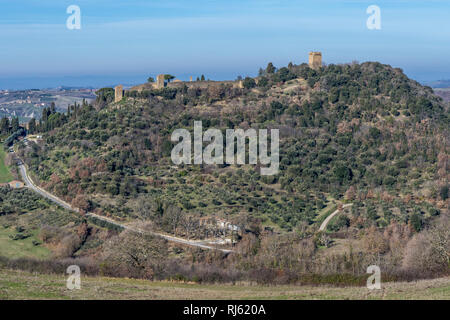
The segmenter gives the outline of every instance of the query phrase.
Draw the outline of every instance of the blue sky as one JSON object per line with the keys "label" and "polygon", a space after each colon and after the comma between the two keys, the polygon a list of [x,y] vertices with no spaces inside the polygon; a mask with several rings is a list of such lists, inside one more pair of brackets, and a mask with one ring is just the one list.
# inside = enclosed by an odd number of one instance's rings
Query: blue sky
{"label": "blue sky", "polygon": [[[378,61],[402,68],[411,77],[420,81],[450,79],[450,0],[373,0],[369,1],[357,0],[342,1],[332,0],[299,1],[293,0],[151,0],[147,1],[139,0],[0,0],[0,88],[39,87],[63,85],[85,85],[98,86],[122,83],[131,84],[143,82],[150,74],[171,73],[182,79],[203,74],[212,79],[233,79],[237,76],[254,75],[271,60],[276,66],[285,66],[291,61],[298,64],[306,61],[309,50],[322,51],[325,63],[341,63],[354,61]],[[67,7],[74,4],[81,8],[81,30],[66,29]],[[368,5],[378,5],[381,9],[381,30],[368,30],[366,25]]]}

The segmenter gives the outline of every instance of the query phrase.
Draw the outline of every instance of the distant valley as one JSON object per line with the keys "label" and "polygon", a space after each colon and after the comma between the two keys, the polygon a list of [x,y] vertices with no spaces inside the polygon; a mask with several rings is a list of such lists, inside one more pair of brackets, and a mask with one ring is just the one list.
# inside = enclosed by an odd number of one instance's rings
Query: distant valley
{"label": "distant valley", "polygon": [[40,119],[43,109],[50,106],[52,102],[54,102],[58,111],[63,111],[67,110],[67,106],[75,103],[81,103],[84,98],[88,103],[94,99],[96,89],[84,88],[58,87],[59,88],[47,89],[34,89],[13,91],[5,90],[0,90],[0,117],[19,117],[19,121],[23,123],[29,121],[31,118]]}
{"label": "distant valley", "polygon": [[424,83],[426,85],[431,87],[436,95],[441,97],[442,98],[446,101],[450,101],[450,80],[438,80],[436,81],[432,81]]}
{"label": "distant valley", "polygon": [[433,89],[436,95],[440,96],[442,98],[446,101],[450,101],[450,87],[446,88],[437,88]]}

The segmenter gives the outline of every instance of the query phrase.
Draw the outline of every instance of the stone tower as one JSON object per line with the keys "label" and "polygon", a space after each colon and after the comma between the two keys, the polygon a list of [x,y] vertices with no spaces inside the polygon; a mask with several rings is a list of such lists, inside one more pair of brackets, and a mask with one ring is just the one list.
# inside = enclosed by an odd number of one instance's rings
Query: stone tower
{"label": "stone tower", "polygon": [[121,101],[123,97],[123,86],[121,85],[119,85],[114,88],[115,90],[115,102]]}
{"label": "stone tower", "polygon": [[321,52],[310,52],[309,55],[309,66],[313,69],[317,69],[321,67],[322,67],[322,56]]}
{"label": "stone tower", "polygon": [[157,89],[164,88],[165,86],[165,81],[164,76],[166,75],[162,74],[158,74],[160,75],[157,75],[156,87]]}

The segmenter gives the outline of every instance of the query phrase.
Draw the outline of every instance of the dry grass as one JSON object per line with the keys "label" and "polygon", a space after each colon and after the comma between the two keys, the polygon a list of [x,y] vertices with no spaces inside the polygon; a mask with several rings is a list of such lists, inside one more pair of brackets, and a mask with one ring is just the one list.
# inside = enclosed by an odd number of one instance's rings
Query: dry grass
{"label": "dry grass", "polygon": [[445,299],[450,300],[450,277],[406,283],[388,283],[382,284],[382,290],[371,290],[361,287],[344,288],[299,286],[261,286],[239,285],[206,285],[164,282],[152,282],[143,280],[95,277],[81,277],[81,290],[66,290],[66,275],[44,275],[12,270],[0,270],[0,299],[170,299],[217,299],[221,300],[244,299]]}

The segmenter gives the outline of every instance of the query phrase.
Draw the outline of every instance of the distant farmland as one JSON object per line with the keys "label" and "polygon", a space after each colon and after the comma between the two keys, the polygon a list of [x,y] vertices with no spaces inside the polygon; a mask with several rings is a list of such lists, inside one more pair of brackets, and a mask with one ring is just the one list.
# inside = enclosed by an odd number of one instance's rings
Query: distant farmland
{"label": "distant farmland", "polygon": [[433,89],[436,94],[437,95],[441,97],[446,101],[450,101],[450,88],[436,88],[438,89]]}

